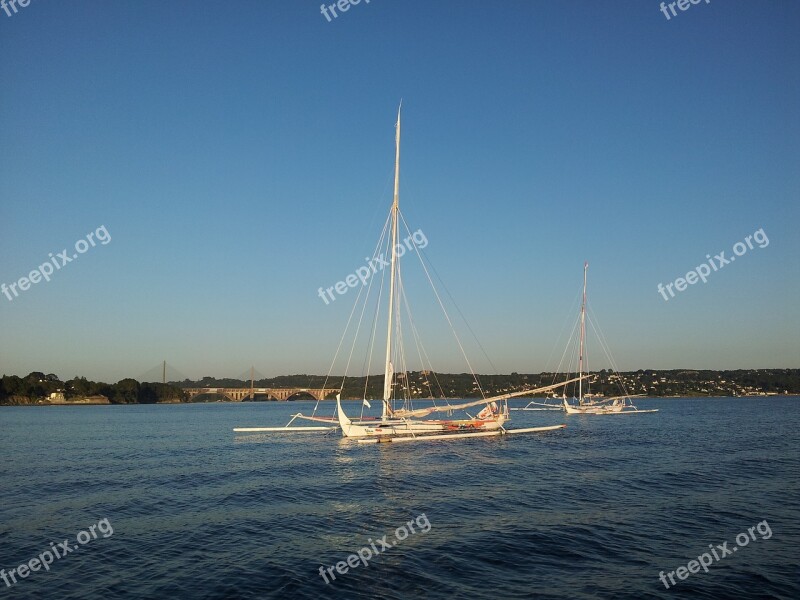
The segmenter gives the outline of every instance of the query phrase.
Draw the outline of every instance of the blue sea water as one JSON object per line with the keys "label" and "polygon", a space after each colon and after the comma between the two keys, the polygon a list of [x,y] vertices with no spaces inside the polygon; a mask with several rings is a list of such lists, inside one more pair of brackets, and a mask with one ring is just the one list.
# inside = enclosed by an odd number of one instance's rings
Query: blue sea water
{"label": "blue sea water", "polygon": [[[7,573],[66,539],[77,549],[8,587],[0,579],[0,598],[38,599],[481,598],[631,598],[800,598],[800,398],[710,399],[640,399],[640,408],[660,408],[659,413],[615,416],[567,416],[559,412],[512,412],[512,427],[568,423],[567,429],[544,434],[386,445],[355,444],[332,434],[274,435],[234,435],[232,427],[282,425],[307,402],[144,406],[0,407],[0,567]],[[730,554],[667,588],[659,578],[725,542]],[[362,548],[380,550],[382,537],[394,546],[341,575],[334,566]],[[89,527],[105,519],[114,533],[90,539]],[[334,567],[325,577],[320,576],[320,567]],[[87,543],[75,543],[80,531]]]}

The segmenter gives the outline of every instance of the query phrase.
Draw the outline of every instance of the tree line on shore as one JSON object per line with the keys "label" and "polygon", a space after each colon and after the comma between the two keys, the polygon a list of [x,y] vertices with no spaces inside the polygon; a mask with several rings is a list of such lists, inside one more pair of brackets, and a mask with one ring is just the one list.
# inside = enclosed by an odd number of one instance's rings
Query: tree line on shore
{"label": "tree line on shore", "polygon": [[[647,369],[625,372],[604,369],[593,373],[593,379],[589,385],[589,392],[607,397],[624,394],[639,394],[654,397],[679,396],[740,396],[774,394],[800,394],[800,369],[689,370],[685,369],[661,370]],[[451,374],[426,371],[412,371],[396,374],[395,393],[399,398],[408,395],[413,398],[472,398],[496,395],[514,391],[547,386],[575,376],[575,374],[545,372],[537,374],[478,375],[479,387],[470,373]],[[254,388],[316,388],[339,389],[342,384],[341,376],[327,378],[317,375],[299,374],[260,379],[253,382]],[[383,374],[368,376],[345,378],[342,399],[381,398],[383,393]],[[206,376],[198,381],[186,380],[175,384],[185,388],[221,387],[240,388],[250,387],[250,381]],[[577,384],[572,384],[564,390],[568,397],[578,395]],[[562,394],[561,389],[541,395]],[[587,393],[587,383],[584,382],[583,392]]]}
{"label": "tree line on shore", "polygon": [[[596,371],[590,389],[592,393],[608,396],[624,393],[652,396],[722,396],[770,394],[800,394],[800,369],[752,369],[718,371],[708,370],[648,370],[619,373],[607,370]],[[113,404],[144,404],[185,402],[190,400],[182,388],[248,388],[251,382],[237,379],[219,379],[208,376],[196,381],[186,380],[167,384],[137,381],[128,377],[113,384],[91,381],[79,376],[62,382],[57,375],[33,372],[25,377],[4,375],[0,381],[0,404],[21,404],[46,403],[54,393],[60,403],[101,397]],[[448,374],[425,371],[413,371],[398,374],[396,393],[399,397],[407,394],[414,398],[479,398],[482,392],[487,396],[549,385],[566,379],[568,374],[560,373],[479,375],[480,389],[470,373]],[[255,388],[313,388],[340,389],[342,378],[302,374],[281,376],[252,382]],[[377,398],[383,395],[383,375],[374,375],[370,377],[352,377],[345,380],[342,395],[343,399]],[[566,396],[573,396],[578,390],[566,389]],[[197,400],[220,398],[208,395]]]}
{"label": "tree line on shore", "polygon": [[180,388],[170,384],[140,382],[130,378],[123,379],[113,384],[91,381],[83,377],[78,377],[62,382],[57,375],[33,372],[25,377],[4,375],[0,381],[0,404],[28,404],[48,401],[54,394],[65,402],[102,397],[113,404],[151,404],[163,402],[183,402],[187,395]]}

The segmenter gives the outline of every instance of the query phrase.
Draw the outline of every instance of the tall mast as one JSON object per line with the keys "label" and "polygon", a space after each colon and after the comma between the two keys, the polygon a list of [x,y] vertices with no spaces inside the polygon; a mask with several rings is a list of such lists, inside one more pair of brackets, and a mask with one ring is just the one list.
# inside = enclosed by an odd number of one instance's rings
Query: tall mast
{"label": "tall mast", "polygon": [[[585,317],[586,295],[586,284],[587,278],[588,262],[585,262],[584,266],[583,285],[583,295],[581,309],[580,349],[579,356],[579,377],[582,377],[583,373],[584,346],[585,338]],[[582,378],[579,381],[579,392],[578,399],[580,404],[583,404],[582,389]]]}
{"label": "tall mast", "polygon": [[395,171],[393,203],[391,208],[392,228],[392,236],[389,297],[385,369],[382,417],[385,419],[391,412],[390,402],[392,393],[393,367],[391,363],[394,301],[395,291],[395,281],[397,266],[397,256],[396,249],[398,229],[400,144],[401,126],[400,112],[402,105],[402,101],[398,111],[396,127],[396,148]]}
{"label": "tall mast", "polygon": [[253,401],[254,397],[254,366],[251,366],[251,377],[250,396],[250,400]]}

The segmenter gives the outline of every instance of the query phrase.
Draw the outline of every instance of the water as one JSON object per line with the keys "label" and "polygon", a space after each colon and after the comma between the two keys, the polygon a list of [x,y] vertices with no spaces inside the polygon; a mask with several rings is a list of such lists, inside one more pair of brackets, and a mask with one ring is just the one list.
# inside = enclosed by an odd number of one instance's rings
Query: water
{"label": "water", "polygon": [[[81,530],[87,543],[8,588],[0,579],[3,597],[18,599],[206,598],[211,599],[303,598],[800,598],[800,462],[798,425],[800,399],[672,399],[639,401],[642,408],[661,408],[658,414],[568,417],[559,412],[511,412],[516,427],[568,422],[565,430],[545,434],[391,445],[358,445],[327,434],[233,436],[232,427],[284,425],[290,413],[311,407],[309,403],[69,407],[13,407],[0,409],[0,567],[8,572],[65,539],[73,545]],[[674,571],[715,545],[736,546],[736,536],[759,524],[755,539],[667,590],[658,573]],[[374,558],[325,583],[318,569],[333,566],[361,548],[381,550],[381,537],[396,544]],[[416,531],[400,542],[395,537],[410,520]],[[88,528],[104,519],[113,530],[98,528],[92,540]]]}

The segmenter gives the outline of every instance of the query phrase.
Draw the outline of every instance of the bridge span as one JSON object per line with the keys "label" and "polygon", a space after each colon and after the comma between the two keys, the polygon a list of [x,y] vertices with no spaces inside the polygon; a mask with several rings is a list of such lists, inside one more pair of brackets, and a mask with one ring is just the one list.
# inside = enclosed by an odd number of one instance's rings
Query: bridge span
{"label": "bridge span", "polygon": [[298,396],[309,395],[318,400],[323,400],[327,397],[339,391],[338,389],[284,388],[207,388],[183,388],[183,390],[188,396],[190,400],[202,394],[216,394],[221,395],[235,402],[240,402],[246,399],[252,399],[251,394],[261,396],[265,395],[273,400],[284,401],[292,400],[294,396]]}

